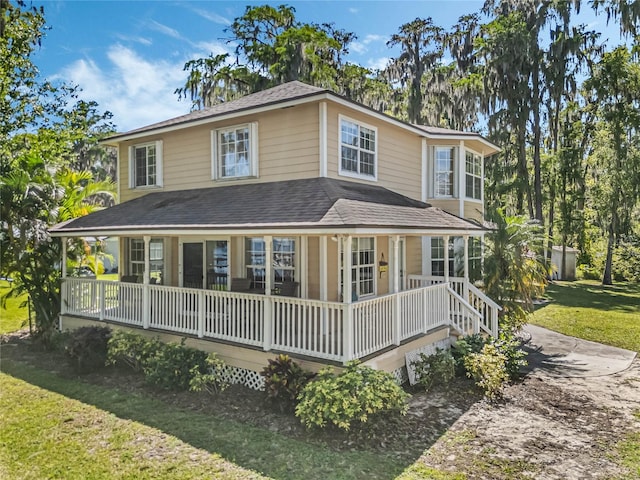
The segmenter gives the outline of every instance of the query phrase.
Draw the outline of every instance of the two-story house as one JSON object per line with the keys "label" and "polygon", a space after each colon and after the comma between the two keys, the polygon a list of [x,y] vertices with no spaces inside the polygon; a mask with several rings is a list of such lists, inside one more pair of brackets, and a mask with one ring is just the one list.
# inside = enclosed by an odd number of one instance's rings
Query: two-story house
{"label": "two-story house", "polygon": [[118,205],[54,227],[51,234],[65,239],[71,237],[119,237],[119,282],[63,276],[61,327],[66,329],[97,322],[140,329],[169,340],[187,336],[187,343],[219,354],[249,386],[259,383],[258,373],[276,352],[287,352],[313,369],[326,362],[343,362],[358,358],[376,367],[401,373],[406,354],[449,338],[450,333],[497,332],[497,306],[471,284],[480,271],[483,209],[483,163],[498,148],[478,134],[408,124],[323,89],[293,81],[243,98],[121,134],[105,140],[118,148]]}

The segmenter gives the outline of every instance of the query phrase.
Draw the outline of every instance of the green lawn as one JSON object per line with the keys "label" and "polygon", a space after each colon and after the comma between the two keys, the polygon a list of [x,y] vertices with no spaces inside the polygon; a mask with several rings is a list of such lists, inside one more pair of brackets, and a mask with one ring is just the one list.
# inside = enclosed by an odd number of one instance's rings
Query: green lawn
{"label": "green lawn", "polygon": [[634,351],[640,352],[640,284],[618,283],[612,286],[603,286],[594,281],[577,281],[575,282],[555,282],[547,288],[546,295],[550,302],[536,310],[530,322],[561,333]]}
{"label": "green lawn", "polygon": [[252,470],[277,479],[393,479],[407,466],[391,452],[387,455],[348,448],[337,452],[318,442],[308,442],[216,416],[178,407],[155,398],[150,394],[136,394],[83,382],[75,378],[67,378],[22,363],[4,359],[0,378],[0,479],[47,478],[253,478]]}
{"label": "green lawn", "polygon": [[[11,298],[7,300],[6,308],[0,307],[0,334],[16,331],[23,327],[28,326],[28,309],[19,305],[25,300],[26,296],[21,296],[16,298]],[[4,296],[9,290],[9,283],[4,280],[0,280],[0,297]]]}

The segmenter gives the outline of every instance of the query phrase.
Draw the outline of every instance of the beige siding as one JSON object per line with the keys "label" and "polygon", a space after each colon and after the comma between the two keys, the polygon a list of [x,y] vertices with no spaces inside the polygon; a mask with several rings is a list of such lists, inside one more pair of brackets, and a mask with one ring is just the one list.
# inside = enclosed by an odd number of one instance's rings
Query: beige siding
{"label": "beige siding", "polygon": [[464,205],[464,218],[471,219],[482,222],[484,219],[484,207],[482,202],[475,201],[465,200]]}
{"label": "beige siding", "polygon": [[460,214],[460,200],[456,198],[434,198],[432,199],[428,199],[428,203],[445,211],[453,214],[459,216]]}
{"label": "beige siding", "polygon": [[338,256],[338,242],[330,240],[327,243],[327,280],[328,286],[327,297],[328,301],[339,301],[339,297],[338,293],[339,285]]}
{"label": "beige siding", "polygon": [[[391,254],[389,250],[389,236],[380,236],[376,238],[376,259],[374,271],[374,275],[376,275],[377,289],[377,295],[379,296],[389,294],[389,278],[391,274]],[[382,258],[382,255],[387,263],[387,272],[381,273],[379,261],[380,262]]]}
{"label": "beige siding", "polygon": [[[349,180],[365,183],[374,183],[412,198],[421,199],[421,187],[422,143],[420,137],[405,130],[377,120],[343,106],[328,104],[327,127],[328,177]],[[378,177],[377,182],[373,181],[355,179],[339,175],[339,114],[377,128],[378,162]]]}
{"label": "beige siding", "polygon": [[[163,142],[163,190],[177,190],[247,183],[266,182],[319,176],[319,124],[318,103],[311,103],[250,116],[237,118],[232,121],[218,122],[179,130],[123,143],[120,147],[120,157],[121,161],[119,166],[121,194],[120,202],[122,202],[159,189],[155,188],[129,189],[129,146],[159,140]],[[211,180],[211,130],[249,122],[257,122],[258,126],[259,173],[258,178],[238,180],[216,181]]]}
{"label": "beige siding", "polygon": [[422,237],[406,237],[406,263],[407,275],[422,275]]}
{"label": "beige siding", "polygon": [[308,246],[307,251],[308,255],[307,262],[307,278],[308,298],[313,299],[320,299],[320,268],[319,261],[320,257],[319,253],[320,245],[319,237],[308,237]]}

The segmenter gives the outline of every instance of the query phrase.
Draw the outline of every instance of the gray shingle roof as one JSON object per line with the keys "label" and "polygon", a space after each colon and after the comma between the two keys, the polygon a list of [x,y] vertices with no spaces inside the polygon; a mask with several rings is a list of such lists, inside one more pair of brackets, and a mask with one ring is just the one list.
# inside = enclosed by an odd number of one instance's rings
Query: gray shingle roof
{"label": "gray shingle roof", "polygon": [[155,230],[249,229],[276,227],[280,228],[367,227],[385,227],[481,230],[479,225],[467,221],[424,203],[399,194],[379,186],[326,178],[313,178],[309,179],[217,187],[202,189],[150,193],[144,196],[53,227],[50,232],[88,235],[92,232]]}
{"label": "gray shingle roof", "polygon": [[268,89],[244,96],[238,99],[216,105],[180,116],[109,137],[105,141],[131,135],[205,119],[212,118],[226,114],[233,113],[306,97],[329,91],[325,89],[313,86],[297,81],[292,81]]}

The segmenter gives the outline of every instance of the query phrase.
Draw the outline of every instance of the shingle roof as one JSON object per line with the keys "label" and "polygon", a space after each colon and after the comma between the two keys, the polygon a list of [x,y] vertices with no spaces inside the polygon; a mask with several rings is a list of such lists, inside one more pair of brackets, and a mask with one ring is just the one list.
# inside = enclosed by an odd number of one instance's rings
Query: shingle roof
{"label": "shingle roof", "polygon": [[205,119],[212,118],[229,113],[242,111],[302,98],[324,92],[328,92],[329,90],[313,86],[297,81],[292,81],[227,102],[219,104],[200,110],[191,112],[187,114],[109,137],[107,140],[116,139],[120,137],[126,136]]}
{"label": "shingle roof", "polygon": [[307,179],[166,192],[150,193],[146,195],[51,228],[51,233],[89,235],[93,232],[153,230],[251,229],[276,227],[280,228],[369,227],[431,228],[436,229],[481,230],[480,226],[445,212],[422,202],[414,200],[379,186],[326,178]]}

